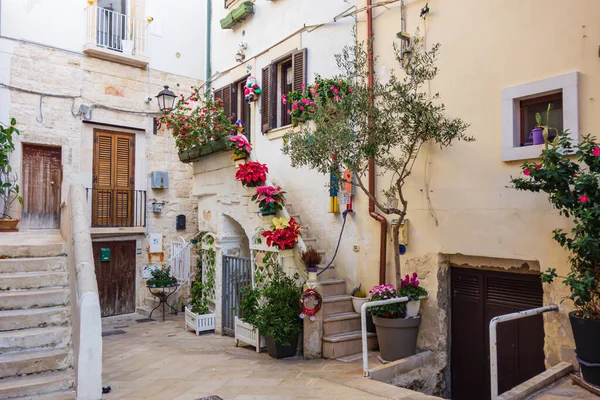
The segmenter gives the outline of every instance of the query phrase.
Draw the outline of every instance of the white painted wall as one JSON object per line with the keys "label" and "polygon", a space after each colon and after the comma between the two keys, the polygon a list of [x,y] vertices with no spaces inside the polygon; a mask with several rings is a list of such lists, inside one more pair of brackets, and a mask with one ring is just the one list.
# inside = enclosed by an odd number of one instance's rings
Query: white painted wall
{"label": "white painted wall", "polygon": [[[204,78],[204,65],[206,20],[205,13],[206,6],[203,1],[185,0],[166,1],[162,0],[136,0],[133,8],[133,0],[130,0],[137,19],[144,20],[148,17],[155,19],[148,26],[147,39],[147,54],[150,58],[150,68],[175,74],[196,78]],[[88,5],[87,1],[81,0],[1,0],[0,34],[7,37],[34,42],[75,52],[81,53],[85,42],[86,23],[85,10]]]}

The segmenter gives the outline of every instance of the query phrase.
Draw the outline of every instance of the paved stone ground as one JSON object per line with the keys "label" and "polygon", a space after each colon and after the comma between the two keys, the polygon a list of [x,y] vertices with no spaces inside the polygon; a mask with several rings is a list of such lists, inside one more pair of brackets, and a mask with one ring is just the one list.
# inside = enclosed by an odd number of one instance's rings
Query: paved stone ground
{"label": "paved stone ground", "polygon": [[270,358],[265,351],[257,355],[253,347],[235,347],[233,338],[220,336],[209,333],[197,337],[192,331],[186,332],[184,328],[183,316],[169,317],[166,322],[139,323],[134,320],[145,317],[135,314],[102,320],[104,334],[120,330],[127,333],[117,335],[105,336],[103,340],[103,386],[111,386],[112,392],[103,399],[131,399],[194,400],[213,395],[226,399],[242,400],[259,399],[263,400],[338,399],[396,399],[417,400],[434,398],[363,378],[360,359],[350,363],[331,360],[304,360],[300,358],[277,360]]}
{"label": "paved stone ground", "polygon": [[536,400],[599,400],[600,396],[597,396],[584,389],[572,382],[571,378],[568,376],[561,379],[553,385],[536,394],[529,398],[531,400],[535,399]]}

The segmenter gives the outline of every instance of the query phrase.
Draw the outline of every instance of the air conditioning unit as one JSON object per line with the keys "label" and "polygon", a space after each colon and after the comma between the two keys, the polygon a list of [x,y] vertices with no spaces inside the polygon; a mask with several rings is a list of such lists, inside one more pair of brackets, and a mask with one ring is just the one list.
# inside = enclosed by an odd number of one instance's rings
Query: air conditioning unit
{"label": "air conditioning unit", "polygon": [[166,171],[152,171],[151,174],[151,188],[154,189],[163,189],[168,188],[168,172]]}

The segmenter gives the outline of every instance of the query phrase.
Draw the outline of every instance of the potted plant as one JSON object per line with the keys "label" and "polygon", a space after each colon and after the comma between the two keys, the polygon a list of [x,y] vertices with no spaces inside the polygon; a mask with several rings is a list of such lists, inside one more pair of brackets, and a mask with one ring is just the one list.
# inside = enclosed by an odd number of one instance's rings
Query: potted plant
{"label": "potted plant", "polygon": [[242,342],[255,346],[257,352],[260,352],[261,347],[265,347],[264,340],[259,331],[255,326],[258,316],[259,302],[261,294],[260,290],[252,285],[244,286],[240,291],[240,297],[241,297],[239,309],[241,317],[235,317],[234,335],[236,347]]}
{"label": "potted plant", "polygon": [[424,288],[420,286],[420,281],[418,280],[418,276],[415,271],[412,276],[406,275],[403,280],[402,278],[399,293],[399,297],[410,297],[412,300],[406,303],[406,313],[405,318],[410,318],[415,317],[418,315],[420,307],[420,298],[423,297],[428,296],[428,292]]}
{"label": "potted plant", "polygon": [[[403,302],[372,307],[371,312],[376,329],[378,341],[381,353],[381,358],[387,361],[393,361],[410,356],[415,354],[419,327],[421,322],[421,317],[417,316],[413,318],[405,318],[406,312],[406,306]],[[390,299],[400,297],[395,288],[391,285],[380,285],[375,287],[369,292],[373,301]]]}
{"label": "potted plant", "polygon": [[[570,271],[562,281],[570,290],[570,299],[574,302],[575,310],[569,313],[577,354],[583,377],[590,384],[600,386],[600,288],[600,226],[598,222],[598,204],[600,204],[600,192],[598,188],[598,180],[600,169],[600,148],[595,138],[589,135],[583,137],[578,145],[573,145],[566,132],[560,132],[550,147],[543,150],[538,162],[527,162],[522,165],[523,176],[511,179],[514,188],[531,192],[544,192],[559,213],[573,221],[573,227],[569,232],[559,229],[553,230],[553,238],[570,253]],[[552,283],[558,275],[555,268],[549,268],[542,276],[542,282]]]}
{"label": "potted plant", "polygon": [[271,226],[272,230],[267,230],[262,233],[262,236],[266,238],[267,245],[276,247],[280,250],[289,250],[293,248],[297,242],[300,235],[301,228],[293,218],[274,218]]}
{"label": "potted plant", "polygon": [[301,257],[302,261],[306,267],[306,271],[309,272],[316,273],[318,269],[318,265],[322,262],[322,256],[313,246],[309,246],[306,251],[301,252]]}
{"label": "potted plant", "polygon": [[171,275],[170,267],[165,268],[156,268],[151,271],[151,278],[148,279],[146,283],[149,288],[159,288],[177,286],[177,279]]}
{"label": "potted plant", "polygon": [[229,139],[231,143],[233,149],[233,153],[232,157],[233,161],[246,159],[250,154],[252,150],[252,147],[245,136],[243,134],[239,134],[230,137]]}
{"label": "potted plant", "polygon": [[551,140],[550,137],[550,132],[553,131],[555,135],[559,132],[556,129],[549,126],[550,120],[550,112],[553,105],[549,103],[547,108],[546,115],[546,125],[542,125],[542,118],[540,113],[536,113],[536,126],[531,132],[531,136],[533,140],[533,144],[536,145],[544,144]]}
{"label": "potted plant", "polygon": [[250,161],[239,165],[235,175],[236,180],[240,181],[245,187],[256,187],[261,186],[265,183],[266,179],[266,175],[268,172],[268,168],[266,164],[262,164],[258,162]]}
{"label": "potted plant", "polygon": [[128,55],[132,55],[133,53],[134,42],[133,39],[133,31],[132,27],[129,27],[129,40],[126,39],[122,39],[121,44],[122,42],[122,50],[123,54]]}
{"label": "potted plant", "polygon": [[277,211],[282,210],[284,205],[284,196],[285,192],[279,187],[267,186],[259,186],[256,190],[251,200],[259,203],[259,207],[261,212],[263,216],[276,215]]}
{"label": "potted plant", "polygon": [[295,356],[298,346],[298,338],[302,330],[303,323],[299,316],[298,305],[301,297],[302,289],[295,278],[286,275],[280,265],[273,263],[270,267],[271,271],[268,275],[260,291],[260,299],[256,317],[253,321],[253,325],[264,335],[267,349],[270,356],[277,359]]}
{"label": "potted plant", "polygon": [[20,133],[16,127],[16,120],[12,117],[10,121],[10,126],[6,127],[0,125],[0,202],[2,206],[2,214],[0,217],[0,231],[15,231],[20,219],[11,218],[10,211],[11,206],[16,200],[23,205],[23,198],[19,195],[20,189],[17,183],[17,176],[13,171],[9,161],[11,153],[15,150],[13,139],[13,135],[19,135]]}
{"label": "potted plant", "polygon": [[368,301],[367,293],[366,293],[364,289],[361,288],[361,284],[359,286],[354,288],[351,293],[353,308],[356,313],[360,313],[362,305]]}

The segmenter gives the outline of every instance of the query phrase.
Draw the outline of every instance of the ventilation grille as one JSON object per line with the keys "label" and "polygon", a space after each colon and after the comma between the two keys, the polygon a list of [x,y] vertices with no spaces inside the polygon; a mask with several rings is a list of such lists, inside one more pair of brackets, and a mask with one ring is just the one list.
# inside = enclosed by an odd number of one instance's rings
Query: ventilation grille
{"label": "ventilation grille", "polygon": [[541,307],[543,304],[543,290],[539,277],[532,279],[512,279],[504,277],[488,276],[486,280],[486,301],[505,304],[510,303],[511,306],[527,308]]}
{"label": "ventilation grille", "polygon": [[452,284],[453,284],[453,288],[452,288],[454,296],[457,297],[478,300],[480,297],[480,277],[476,275],[461,274],[454,277]]}

